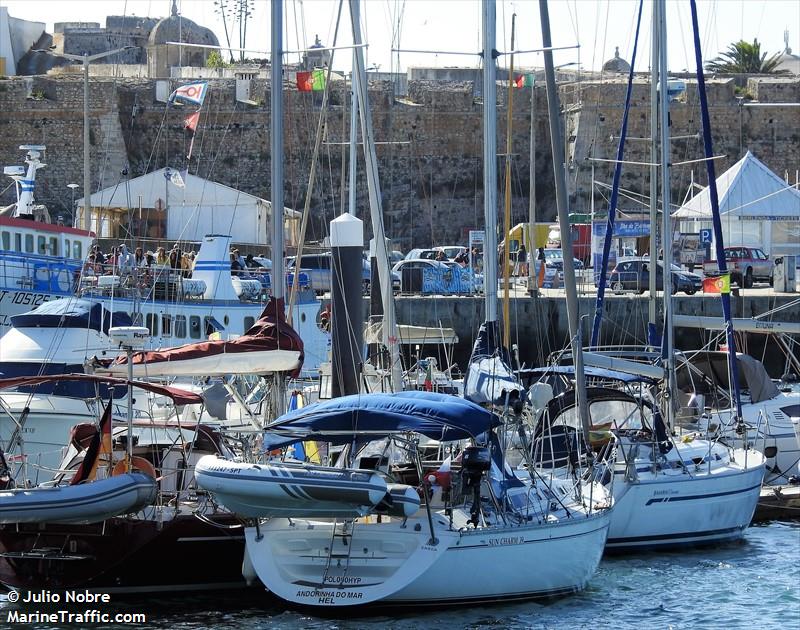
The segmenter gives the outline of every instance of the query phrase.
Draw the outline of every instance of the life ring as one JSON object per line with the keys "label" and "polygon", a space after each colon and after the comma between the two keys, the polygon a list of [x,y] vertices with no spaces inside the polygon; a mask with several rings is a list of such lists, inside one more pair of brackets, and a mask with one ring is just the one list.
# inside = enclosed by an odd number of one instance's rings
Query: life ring
{"label": "life ring", "polygon": [[112,471],[112,476],[116,476],[128,473],[134,470],[145,474],[155,479],[157,478],[156,472],[154,467],[149,461],[142,457],[138,456],[132,456],[130,470],[127,464],[127,458],[123,458],[116,463]]}

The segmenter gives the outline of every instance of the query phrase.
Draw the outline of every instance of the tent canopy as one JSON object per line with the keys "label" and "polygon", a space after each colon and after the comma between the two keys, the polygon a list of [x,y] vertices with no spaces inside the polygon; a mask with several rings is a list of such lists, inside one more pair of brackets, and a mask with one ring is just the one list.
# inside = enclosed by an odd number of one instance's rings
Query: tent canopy
{"label": "tent canopy", "polygon": [[[742,220],[760,221],[781,220],[800,220],[800,191],[788,185],[750,152],[748,151],[744,157],[717,178],[720,212],[723,218],[727,217]],[[703,190],[673,214],[674,218],[708,220],[712,214],[709,187]]]}

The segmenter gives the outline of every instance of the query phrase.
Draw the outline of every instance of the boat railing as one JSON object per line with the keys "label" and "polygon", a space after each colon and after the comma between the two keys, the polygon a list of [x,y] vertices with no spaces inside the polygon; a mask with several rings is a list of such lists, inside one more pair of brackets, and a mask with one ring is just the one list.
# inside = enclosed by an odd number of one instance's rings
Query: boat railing
{"label": "boat railing", "polygon": [[0,250],[0,285],[4,288],[19,291],[29,291],[62,293],[71,292],[75,287],[76,280],[80,272],[81,265],[80,261],[59,257]]}

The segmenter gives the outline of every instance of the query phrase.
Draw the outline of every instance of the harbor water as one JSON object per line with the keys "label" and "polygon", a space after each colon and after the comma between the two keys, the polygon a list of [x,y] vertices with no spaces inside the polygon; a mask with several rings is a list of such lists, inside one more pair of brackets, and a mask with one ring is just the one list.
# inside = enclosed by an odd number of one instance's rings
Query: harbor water
{"label": "harbor water", "polygon": [[[89,605],[108,613],[145,613],[147,622],[127,625],[104,623],[103,628],[228,629],[336,629],[385,628],[400,629],[423,628],[576,628],[713,629],[756,628],[763,629],[800,627],[800,523],[775,522],[749,527],[743,541],[713,548],[622,556],[605,558],[585,592],[545,603],[530,602],[441,610],[382,613],[335,609],[326,616],[290,609],[264,591],[234,592],[214,594],[116,599],[107,604]],[[11,611],[31,612],[36,604],[10,603],[6,594],[0,596],[0,628],[29,627],[41,628],[90,627],[80,623],[9,623]],[[81,613],[88,605],[49,605],[45,610],[69,609]],[[473,567],[476,579],[481,579],[480,567]]]}

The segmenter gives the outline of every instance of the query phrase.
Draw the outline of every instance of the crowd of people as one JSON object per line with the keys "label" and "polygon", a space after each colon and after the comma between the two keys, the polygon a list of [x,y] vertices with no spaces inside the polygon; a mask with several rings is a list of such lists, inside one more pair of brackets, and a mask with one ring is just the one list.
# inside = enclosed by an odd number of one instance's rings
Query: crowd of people
{"label": "crowd of people", "polygon": [[99,245],[94,245],[91,249],[82,269],[83,277],[102,276],[118,276],[122,285],[134,285],[144,288],[152,286],[154,277],[160,273],[167,272],[183,278],[191,278],[196,256],[194,251],[183,252],[176,243],[169,252],[163,247],[158,247],[154,253],[137,246],[132,253],[125,244],[113,247],[106,253],[102,251]]}

